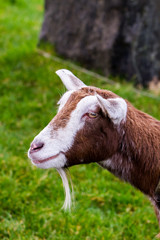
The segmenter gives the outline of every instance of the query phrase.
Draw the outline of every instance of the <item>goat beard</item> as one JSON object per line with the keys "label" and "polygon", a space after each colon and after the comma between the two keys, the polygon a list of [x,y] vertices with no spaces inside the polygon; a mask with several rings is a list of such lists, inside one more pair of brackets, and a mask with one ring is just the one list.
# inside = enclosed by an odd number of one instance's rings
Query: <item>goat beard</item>
{"label": "goat beard", "polygon": [[[64,203],[62,207],[65,211],[68,210],[70,211],[71,207],[74,197],[73,185],[72,182],[71,177],[69,171],[69,169],[67,168],[58,168],[56,169],[60,175],[62,180],[65,193],[65,199]],[[70,184],[71,186],[72,191],[70,191]]]}

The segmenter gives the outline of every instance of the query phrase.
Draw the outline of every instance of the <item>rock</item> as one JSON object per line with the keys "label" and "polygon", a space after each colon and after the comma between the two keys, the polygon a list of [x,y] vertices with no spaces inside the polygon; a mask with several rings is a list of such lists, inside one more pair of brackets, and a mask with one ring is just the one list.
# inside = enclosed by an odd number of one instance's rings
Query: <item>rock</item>
{"label": "rock", "polygon": [[160,0],[154,0],[95,0],[89,1],[81,0],[77,1],[73,0],[45,0],[45,14],[40,37],[40,41],[47,41],[53,44],[58,53],[66,57],[80,62],[88,68],[94,68],[102,71],[105,75],[112,74],[126,76],[128,80],[133,79],[139,84],[146,86],[155,77],[160,79]]}

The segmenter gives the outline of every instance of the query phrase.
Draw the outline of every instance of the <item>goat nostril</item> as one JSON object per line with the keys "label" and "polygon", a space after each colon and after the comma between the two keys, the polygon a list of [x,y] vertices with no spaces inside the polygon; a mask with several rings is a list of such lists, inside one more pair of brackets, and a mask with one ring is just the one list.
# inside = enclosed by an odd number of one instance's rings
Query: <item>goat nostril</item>
{"label": "goat nostril", "polygon": [[36,143],[32,143],[30,147],[31,151],[31,152],[35,152],[40,150],[44,145],[44,143],[43,142],[40,142]]}

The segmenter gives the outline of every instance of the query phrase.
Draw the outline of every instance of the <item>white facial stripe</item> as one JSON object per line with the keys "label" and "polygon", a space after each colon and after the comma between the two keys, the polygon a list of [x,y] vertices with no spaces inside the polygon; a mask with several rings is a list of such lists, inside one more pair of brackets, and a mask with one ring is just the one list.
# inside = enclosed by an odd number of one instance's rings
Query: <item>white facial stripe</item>
{"label": "white facial stripe", "polygon": [[54,132],[51,131],[53,131],[54,119],[52,120],[52,124],[49,124],[35,137],[34,142],[43,142],[44,144],[43,148],[39,151],[36,152],[30,156],[29,156],[32,160],[32,155],[34,157],[38,160],[43,160],[56,155],[60,152],[60,154],[57,158],[37,165],[38,167],[45,168],[55,167],[57,168],[64,167],[65,164],[67,160],[66,159],[64,154],[63,153],[67,152],[71,147],[74,141],[75,136],[78,131],[83,128],[85,122],[81,120],[81,117],[87,112],[91,109],[94,110],[97,105],[97,100],[96,96],[87,96],[79,101],[74,111],[72,111],[70,118],[67,124],[64,128],[60,128]]}
{"label": "white facial stripe", "polygon": [[71,95],[74,91],[75,90],[69,90],[71,91],[67,91],[61,98],[58,102],[57,104],[59,105],[58,112],[62,109],[68,100]]}

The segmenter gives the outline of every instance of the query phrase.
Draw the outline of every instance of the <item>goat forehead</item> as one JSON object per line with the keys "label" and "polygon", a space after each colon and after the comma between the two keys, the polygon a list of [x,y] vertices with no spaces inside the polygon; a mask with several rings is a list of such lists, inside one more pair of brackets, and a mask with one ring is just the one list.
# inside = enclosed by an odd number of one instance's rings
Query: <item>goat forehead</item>
{"label": "goat forehead", "polygon": [[92,108],[94,111],[93,107],[97,101],[96,97],[92,95],[93,96],[86,94],[80,94],[72,93],[65,105],[52,120],[50,123],[54,131],[59,129],[60,128],[65,128],[67,124],[71,118],[72,113],[76,112],[75,113],[77,118],[87,111],[92,107]]}
{"label": "goat forehead", "polygon": [[91,96],[97,94],[101,95],[106,98],[109,98],[116,97],[116,95],[110,91],[106,90],[98,89],[100,88],[93,87],[89,86],[91,87],[84,87],[76,91],[77,90],[71,90],[66,92],[61,98],[58,103],[60,105],[59,110],[61,110],[68,101],[69,103],[70,104],[73,100],[75,104],[75,107],[79,101],[83,98],[87,96]]}
{"label": "goat forehead", "polygon": [[58,112],[62,109],[68,100],[71,95],[71,94],[75,91],[71,90],[69,91],[68,91],[65,93],[63,95],[60,99],[57,104],[59,105]]}
{"label": "goat forehead", "polygon": [[67,93],[67,97],[61,98],[65,99],[63,102],[62,106],[59,108],[59,112],[58,113],[53,119],[50,123],[50,127],[51,126],[53,130],[57,130],[59,128],[64,128],[67,124],[69,121],[71,117],[71,113],[76,109],[78,108],[80,112],[87,111],[87,106],[89,106],[95,104],[95,100],[92,99],[96,99],[95,95],[96,93],[105,97],[106,98],[110,97],[114,97],[117,96],[113,93],[109,91],[98,89],[100,88],[92,87],[85,87],[75,91],[70,91]]}
{"label": "goat forehead", "polygon": [[70,90],[70,91],[65,92],[58,102],[58,105],[60,105],[59,110],[60,110],[64,107],[67,102],[69,102],[69,105],[71,102],[73,106],[73,100],[75,104],[74,104],[76,107],[77,102],[81,100],[82,98],[86,96],[86,92],[85,95],[83,91]]}

